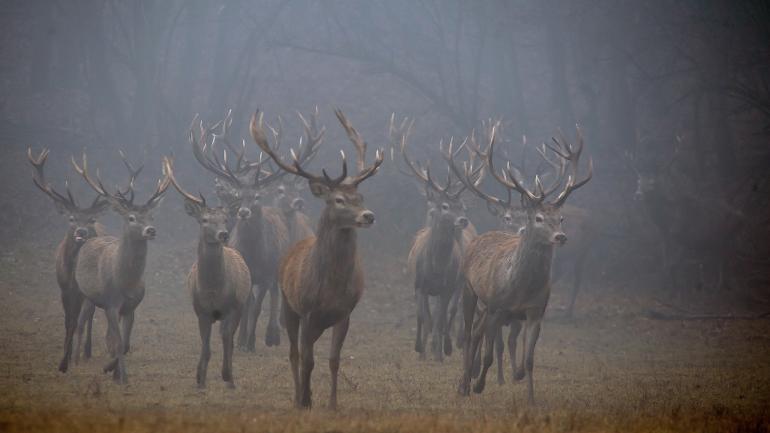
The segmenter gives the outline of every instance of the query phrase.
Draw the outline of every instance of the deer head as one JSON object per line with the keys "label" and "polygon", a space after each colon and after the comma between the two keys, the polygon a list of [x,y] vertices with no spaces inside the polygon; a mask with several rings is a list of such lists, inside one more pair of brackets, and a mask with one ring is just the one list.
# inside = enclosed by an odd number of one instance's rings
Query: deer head
{"label": "deer head", "polygon": [[[476,150],[480,157],[484,160],[489,171],[497,182],[506,188],[508,198],[504,200],[481,191],[472,181],[467,163],[464,168],[466,185],[490,205],[502,209],[511,210],[511,221],[514,225],[524,215],[523,229],[517,231],[525,231],[536,243],[562,245],[568,240],[562,229],[563,218],[560,210],[571,193],[587,183],[592,178],[593,164],[589,159],[588,173],[581,180],[577,181],[579,159],[584,146],[582,132],[578,126],[577,131],[578,144],[574,146],[568,143],[560,132],[558,138],[552,138],[556,146],[548,146],[548,150],[554,153],[559,159],[558,163],[551,161],[547,154],[546,144],[540,151],[543,158],[557,169],[557,176],[550,186],[544,187],[539,175],[534,176],[534,190],[524,186],[519,171],[512,166],[510,162],[498,173],[494,166],[495,131],[493,130],[486,151]],[[514,213],[511,197],[513,192],[518,192],[520,197],[520,208],[523,215]],[[547,201],[548,197],[560,189],[563,182],[564,186],[552,201]],[[569,164],[569,175],[564,164]],[[456,165],[450,164],[457,171]]]}
{"label": "deer head", "polygon": [[374,222],[375,214],[363,205],[363,198],[357,189],[359,184],[375,174],[378,170],[384,159],[382,150],[377,150],[374,164],[366,167],[365,156],[367,144],[340,110],[335,110],[335,114],[355,147],[357,152],[356,174],[349,176],[347,161],[344,151],[341,151],[342,161],[342,173],[337,178],[331,178],[326,171],[322,169],[322,175],[312,174],[302,168],[303,159],[291,148],[292,163],[286,163],[282,159],[268,143],[263,126],[262,114],[258,111],[252,116],[250,124],[250,132],[255,142],[275,163],[281,170],[307,180],[310,191],[315,196],[325,201],[326,205],[324,215],[334,227],[344,229],[370,227]]}
{"label": "deer head", "polygon": [[[167,176],[158,180],[155,191],[145,203],[139,204],[134,202],[135,197],[134,186],[135,174],[131,179],[127,188],[123,191],[117,189],[114,193],[110,192],[105,188],[97,170],[95,180],[88,172],[87,155],[83,153],[80,166],[72,157],[72,164],[76,171],[85,179],[89,186],[108,202],[112,207],[124,220],[124,234],[133,240],[147,240],[154,239],[156,235],[156,228],[152,225],[154,209],[161,203],[164,194],[169,185],[169,180]],[[128,161],[124,158],[124,163]]]}
{"label": "deer head", "polygon": [[205,197],[201,194],[197,197],[184,190],[176,179],[173,172],[172,162],[169,158],[163,157],[163,169],[165,174],[173,186],[184,199],[185,205],[185,210],[188,215],[196,219],[201,229],[201,240],[208,244],[226,244],[229,239],[229,232],[227,228],[230,213],[228,209],[222,206],[216,207],[211,207],[207,205]]}
{"label": "deer head", "polygon": [[[422,186],[428,209],[427,214],[427,225],[445,229],[452,227],[461,230],[468,226],[469,222],[465,214],[467,209],[461,198],[466,187],[460,178],[454,179],[452,171],[448,169],[446,180],[442,186],[432,177],[429,164],[422,165],[411,160],[407,153],[407,139],[413,123],[405,118],[397,128],[394,123],[394,116],[391,116],[389,131],[391,142],[398,146],[405,164],[410,170],[406,174],[416,179]],[[465,148],[465,141],[453,151],[454,139],[450,138],[447,150],[455,156]],[[483,173],[480,167],[477,171],[472,169],[476,182],[481,182]],[[439,145],[442,154],[444,150],[443,140]],[[471,155],[471,165],[473,160],[473,155]]]}
{"label": "deer head", "polygon": [[53,201],[58,212],[67,218],[74,237],[74,241],[78,244],[82,244],[89,238],[95,235],[95,227],[96,219],[104,213],[109,206],[108,202],[98,194],[88,207],[80,207],[69,188],[69,183],[65,181],[65,194],[58,193],[46,179],[44,173],[44,166],[49,154],[49,149],[43,149],[37,157],[33,156],[31,148],[28,148],[27,157],[34,170],[33,183]]}

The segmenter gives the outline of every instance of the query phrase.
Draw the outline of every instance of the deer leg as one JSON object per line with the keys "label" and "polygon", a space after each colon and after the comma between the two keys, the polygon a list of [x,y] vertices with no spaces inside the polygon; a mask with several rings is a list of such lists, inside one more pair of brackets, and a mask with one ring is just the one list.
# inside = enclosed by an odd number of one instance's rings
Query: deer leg
{"label": "deer leg", "polygon": [[118,383],[123,384],[127,383],[127,379],[124,356],[124,347],[120,332],[119,315],[119,308],[113,307],[105,309],[105,313],[108,324],[108,331],[111,336],[111,346],[110,350],[115,359],[111,362],[115,364],[114,368],[107,368],[111,366],[109,364],[105,369],[106,372],[112,370],[113,374],[113,380]]}
{"label": "deer leg", "polygon": [[463,322],[464,326],[463,333],[465,336],[465,344],[463,350],[463,373],[458,388],[458,394],[465,396],[469,396],[472,364],[475,356],[475,347],[473,347],[472,335],[474,318],[476,311],[476,306],[478,298],[468,286],[463,291]]}
{"label": "deer leg", "polygon": [[255,352],[256,340],[256,326],[262,310],[262,304],[269,289],[263,285],[259,285],[255,300],[250,311],[248,319],[248,331],[247,350],[250,352]]}
{"label": "deer leg", "polygon": [[498,334],[502,332],[501,327],[503,315],[500,311],[492,313],[487,313],[487,320],[486,320],[484,333],[485,339],[485,352],[483,360],[483,364],[481,374],[474,386],[473,392],[480,393],[485,389],[486,376],[490,367],[494,360],[494,344]]}
{"label": "deer leg", "polygon": [[199,331],[202,345],[201,352],[197,369],[196,380],[198,389],[202,389],[205,388],[205,384],[208,364],[210,357],[210,340],[212,324],[212,321],[207,315],[198,315]]}
{"label": "deer leg", "polygon": [[331,374],[331,392],[329,402],[329,409],[336,410],[337,408],[337,392],[338,374],[340,363],[340,355],[349,327],[349,316],[334,326],[333,330],[329,362],[329,366]]}
{"label": "deer leg", "polygon": [[[92,358],[92,335],[93,321],[95,313],[96,307],[94,304],[87,300],[85,302],[86,312],[85,321],[86,319],[85,339],[83,351],[83,355],[86,360]],[[78,331],[82,336],[82,328]],[[79,321],[78,327],[81,328],[80,319]]]}
{"label": "deer leg", "polygon": [[419,290],[417,290],[415,295],[416,299],[417,313],[417,327],[415,339],[415,343],[414,350],[421,355],[422,360],[422,354],[424,351],[424,344],[422,338],[422,329],[424,325],[424,314],[422,310],[422,296],[423,296]]}
{"label": "deer leg", "polygon": [[230,313],[228,317],[220,323],[220,330],[222,339],[223,353],[222,378],[228,388],[233,389],[235,388],[232,370],[232,366],[234,342],[234,335],[238,324],[240,320],[241,310],[241,306],[236,306]]}
{"label": "deer leg", "polygon": [[308,409],[312,408],[311,376],[314,365],[314,345],[324,330],[322,330],[312,324],[312,316],[308,315],[301,319],[301,332],[300,336],[301,344],[301,349],[300,353],[301,359],[301,368],[300,372],[301,382],[301,389],[300,408]]}
{"label": "deer leg", "polygon": [[248,323],[255,300],[255,288],[253,285],[242,308],[241,318],[239,323],[238,340],[238,347],[243,351],[248,351]]}
{"label": "deer leg", "polygon": [[504,376],[503,355],[504,350],[503,331],[503,327],[501,326],[496,334],[495,339],[495,355],[497,363],[497,383],[502,386],[505,382]]}
{"label": "deer leg", "polygon": [[68,369],[69,363],[72,353],[73,337],[75,332],[82,303],[82,295],[78,292],[62,292],[62,300],[65,316],[65,329],[64,354],[59,364],[59,371],[65,373]]}
{"label": "deer leg", "polygon": [[283,306],[284,315],[288,338],[289,338],[290,352],[289,356],[295,388],[294,401],[295,406],[299,408],[300,402],[300,388],[299,365],[299,355],[298,342],[300,322],[300,316],[290,309],[284,297]]}
{"label": "deer leg", "polygon": [[84,332],[87,324],[88,330],[86,337],[86,350],[84,350],[84,358],[89,359],[91,355],[90,350],[90,344],[91,326],[95,310],[95,306],[89,300],[85,299],[79,314],[77,322],[77,327],[76,331],[77,335],[77,341],[74,352],[74,358],[75,364],[78,364],[80,360],[80,351]]}
{"label": "deer leg", "polygon": [[279,292],[277,281],[274,281],[270,287],[270,299],[269,320],[265,337],[265,344],[269,347],[280,345],[280,331],[277,319],[277,315],[279,303]]}
{"label": "deer leg", "polygon": [[574,308],[577,296],[581,287],[583,274],[583,270],[587,255],[587,253],[581,253],[574,263],[574,278],[566,314],[569,319],[573,319]]}
{"label": "deer leg", "polygon": [[442,349],[443,335],[443,323],[446,319],[446,312],[448,304],[448,298],[442,295],[437,298],[435,303],[433,316],[435,320],[433,324],[432,333],[431,347],[433,355],[435,361],[439,362],[443,362],[443,353]]}
{"label": "deer leg", "polygon": [[450,301],[448,312],[448,317],[446,327],[446,337],[449,341],[444,343],[446,350],[446,346],[449,345],[449,353],[445,353],[450,356],[452,351],[451,340],[451,333],[455,331],[455,319],[457,314],[460,294],[460,290],[455,290],[452,294]]}
{"label": "deer leg", "polygon": [[122,330],[123,346],[124,354],[127,354],[130,350],[130,339],[132,331],[134,320],[134,311],[130,311],[121,317],[122,321]]}
{"label": "deer leg", "polygon": [[514,319],[510,323],[510,331],[508,339],[508,346],[509,354],[514,381],[521,381],[525,376],[525,372],[523,362],[517,368],[516,359],[517,340],[522,327],[521,321]]}
{"label": "deer leg", "polygon": [[535,315],[530,315],[528,312],[525,327],[525,332],[526,338],[525,342],[526,350],[526,354],[525,367],[526,369],[528,402],[531,406],[535,404],[534,395],[533,373],[534,361],[534,352],[541,328],[542,316],[541,314]]}
{"label": "deer leg", "polygon": [[[451,293],[446,299],[445,303],[447,304],[446,308],[443,308],[442,328],[441,332],[443,337],[443,347],[444,355],[451,356],[453,351],[451,333],[453,320],[448,319],[449,311],[449,305],[452,301],[453,296],[454,298],[454,293]],[[455,313],[456,311],[456,304],[455,306]]]}

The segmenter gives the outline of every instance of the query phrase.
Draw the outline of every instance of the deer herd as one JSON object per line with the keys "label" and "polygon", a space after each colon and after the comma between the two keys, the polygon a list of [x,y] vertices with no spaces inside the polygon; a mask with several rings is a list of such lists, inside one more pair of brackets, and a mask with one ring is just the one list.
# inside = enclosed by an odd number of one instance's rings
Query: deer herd
{"label": "deer herd", "polygon": [[[282,150],[283,126],[280,120],[271,127],[258,110],[250,119],[249,131],[260,158],[250,158],[246,141],[231,143],[232,112],[211,126],[196,117],[189,131],[189,143],[196,162],[213,176],[218,204],[189,192],[176,178],[174,160],[169,156],[162,158],[162,176],[145,202],[135,202],[135,182],[143,167],[136,168],[120,153],[129,175],[125,187],[107,188],[85,154],[71,164],[97,196],[88,207],[80,206],[68,186],[58,192],[43,173],[49,150],[27,155],[33,169],[33,182],[71,223],[56,251],[56,271],[65,319],[64,353],[58,370],[67,372],[77,333],[74,360],[78,362],[85,332],[84,358],[91,357],[91,323],[95,308],[103,309],[107,320],[107,342],[111,360],[104,367],[118,384],[127,382],[126,360],[136,309],[145,295],[144,273],[149,243],[157,235],[152,216],[170,185],[182,196],[185,212],[199,224],[197,255],[186,280],[202,341],[195,382],[205,388],[213,323],[220,322],[223,354],[221,379],[233,388],[233,348],[255,352],[255,331],[264,299],[270,294],[265,340],[267,347],[280,345],[281,326],[287,331],[295,407],[310,408],[314,345],[327,328],[332,329],[329,365],[331,376],[330,408],[337,407],[337,385],[341,351],[350,326],[351,315],[364,292],[365,278],[357,246],[357,229],[372,227],[376,215],[366,207],[358,185],[377,174],[386,157],[382,148],[367,163],[367,143],[341,110],[334,114],[356,150],[354,165],[341,149],[339,174],[309,171],[309,162],[319,153],[326,129],[319,125],[318,108],[307,118],[299,113],[304,133],[296,149]],[[498,382],[502,384],[503,327],[509,326],[508,349],[516,380],[527,379],[528,401],[534,403],[533,370],[535,349],[552,284],[551,273],[556,248],[566,244],[565,216],[577,219],[571,226],[582,239],[590,236],[587,211],[564,204],[572,193],[592,179],[592,162],[583,175],[579,167],[584,145],[580,128],[574,146],[561,136],[537,149],[547,169],[527,183],[513,163],[495,154],[500,122],[486,122],[478,139],[473,132],[462,143],[452,140],[439,146],[446,177],[408,155],[408,140],[413,124],[408,118],[397,124],[393,115],[388,128],[392,151],[400,151],[404,173],[419,182],[428,208],[424,226],[416,234],[406,262],[415,292],[417,319],[414,349],[424,360],[429,340],[432,357],[439,362],[453,352],[452,332],[457,327],[455,346],[463,349],[463,366],[457,393],[469,396],[471,379],[476,377],[473,392],[482,393],[488,371],[497,352]],[[467,215],[463,194],[477,195],[500,222],[500,228],[479,235]],[[575,242],[575,277],[567,311],[571,314],[589,241]],[[110,208],[123,219],[122,232],[115,238],[96,220]],[[315,224],[304,212],[304,201],[299,195],[304,186],[323,204]],[[516,351],[519,334],[523,334],[520,362]]]}

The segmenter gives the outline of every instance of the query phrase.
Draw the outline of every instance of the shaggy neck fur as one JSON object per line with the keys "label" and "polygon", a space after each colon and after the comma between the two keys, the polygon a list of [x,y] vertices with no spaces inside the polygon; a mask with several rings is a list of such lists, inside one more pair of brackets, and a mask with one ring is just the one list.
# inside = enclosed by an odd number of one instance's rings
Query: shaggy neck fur
{"label": "shaggy neck fur", "polygon": [[357,234],[355,228],[339,228],[330,220],[330,210],[325,210],[318,223],[316,243],[311,256],[312,268],[315,272],[314,281],[318,281],[321,272],[324,278],[322,285],[330,289],[344,290],[348,288],[352,276],[357,265]]}
{"label": "shaggy neck fur", "polygon": [[548,284],[552,260],[554,252],[554,245],[538,239],[536,235],[532,235],[533,229],[528,227],[522,235],[520,244],[508,257],[506,281],[509,289],[521,291],[537,291]]}
{"label": "shaggy neck fur", "polygon": [[118,244],[114,272],[115,280],[116,284],[122,288],[131,288],[136,286],[141,282],[146,262],[147,250],[147,239],[133,239],[126,228],[124,232]]}
{"label": "shaggy neck fur", "polygon": [[429,233],[427,241],[426,250],[427,259],[433,271],[442,271],[448,264],[452,256],[455,241],[454,224],[442,224],[439,220],[429,228]]}
{"label": "shaggy neck fur", "polygon": [[205,233],[201,230],[198,246],[198,276],[199,288],[203,290],[214,291],[221,290],[224,283],[225,276],[224,265],[223,244],[219,242],[214,243],[210,243],[206,241]]}

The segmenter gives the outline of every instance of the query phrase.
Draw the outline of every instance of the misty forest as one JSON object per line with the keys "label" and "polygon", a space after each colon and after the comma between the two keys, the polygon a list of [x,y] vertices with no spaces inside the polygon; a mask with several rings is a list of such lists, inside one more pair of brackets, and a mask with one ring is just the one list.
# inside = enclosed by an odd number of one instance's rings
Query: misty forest
{"label": "misty forest", "polygon": [[638,431],[767,431],[770,425],[770,6],[766,1],[489,0],[339,1],[281,0],[109,0],[7,1],[0,4],[0,186],[0,430],[7,431]]}

